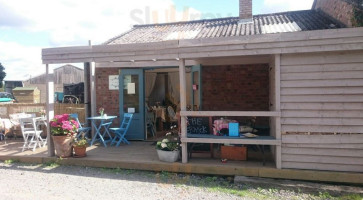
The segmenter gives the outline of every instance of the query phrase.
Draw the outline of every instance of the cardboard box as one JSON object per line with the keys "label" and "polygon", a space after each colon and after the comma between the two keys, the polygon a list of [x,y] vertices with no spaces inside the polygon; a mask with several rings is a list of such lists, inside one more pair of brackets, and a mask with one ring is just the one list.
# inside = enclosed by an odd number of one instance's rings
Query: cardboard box
{"label": "cardboard box", "polygon": [[237,160],[247,160],[247,147],[228,146],[227,146],[221,146],[221,157],[222,159]]}

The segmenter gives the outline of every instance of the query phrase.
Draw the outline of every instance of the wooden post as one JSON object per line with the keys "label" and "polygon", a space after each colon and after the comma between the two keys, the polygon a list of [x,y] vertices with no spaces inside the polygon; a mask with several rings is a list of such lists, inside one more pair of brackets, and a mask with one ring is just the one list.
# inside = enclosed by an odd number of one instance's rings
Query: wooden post
{"label": "wooden post", "polygon": [[46,80],[47,82],[46,87],[47,93],[46,97],[46,102],[47,122],[48,123],[47,130],[47,140],[48,152],[48,156],[51,157],[55,155],[54,143],[53,142],[50,132],[50,120],[53,119],[54,115],[54,75],[53,68],[50,68],[48,64],[46,64]]}
{"label": "wooden post", "polygon": [[[277,112],[281,112],[281,105],[280,98],[281,100],[280,87],[280,83],[281,75],[280,71],[281,59],[281,54],[276,54],[275,57],[275,105],[276,103],[275,107]],[[282,117],[279,116],[275,117],[275,129],[276,139],[280,139],[281,141],[281,118]],[[281,169],[281,153],[282,155],[281,149],[281,145],[276,145],[276,156],[275,160],[276,164],[276,168]]]}
{"label": "wooden post", "polygon": [[[96,116],[97,113],[96,108],[96,99],[95,82],[95,62],[91,62],[90,65],[89,69],[90,71],[90,84],[91,102],[91,116]],[[94,129],[92,126],[92,138],[94,135]]]}
{"label": "wooden post", "polygon": [[[181,59],[179,64],[179,68],[180,86],[180,99],[181,111],[186,111],[186,87],[185,60],[183,59]],[[186,130],[187,128],[187,123],[186,118],[185,116],[181,116],[181,138],[186,138],[187,136]],[[188,161],[188,154],[187,145],[186,141],[181,143],[182,147],[182,163],[187,163]]]}
{"label": "wooden post", "polygon": [[[91,113],[90,97],[91,92],[90,85],[90,64],[89,62],[85,62],[84,65],[84,95],[85,113],[85,119],[84,123],[88,124],[87,126],[91,127],[91,124],[89,124],[87,118],[91,116],[90,113]],[[88,41],[90,47],[91,45],[92,47],[91,40]]]}
{"label": "wooden post", "polygon": [[[90,90],[89,77],[89,73],[90,63],[86,62],[85,64],[84,62],[84,92],[85,116],[85,123],[87,123],[87,118],[90,117]],[[88,126],[90,126],[89,124]]]}

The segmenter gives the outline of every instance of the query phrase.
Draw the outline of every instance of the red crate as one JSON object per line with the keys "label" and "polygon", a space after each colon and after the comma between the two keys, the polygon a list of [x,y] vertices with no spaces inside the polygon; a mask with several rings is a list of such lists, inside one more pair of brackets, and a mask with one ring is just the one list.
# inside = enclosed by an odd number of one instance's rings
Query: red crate
{"label": "red crate", "polygon": [[222,159],[237,160],[247,160],[247,147],[243,147],[229,146],[221,146],[221,157]]}

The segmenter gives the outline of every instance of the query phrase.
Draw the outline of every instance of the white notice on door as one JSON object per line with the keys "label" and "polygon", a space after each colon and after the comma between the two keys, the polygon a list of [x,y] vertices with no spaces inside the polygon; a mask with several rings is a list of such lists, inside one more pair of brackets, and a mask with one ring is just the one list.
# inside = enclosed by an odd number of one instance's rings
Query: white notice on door
{"label": "white notice on door", "polygon": [[135,108],[128,108],[128,113],[135,113]]}
{"label": "white notice on door", "polygon": [[129,83],[128,82],[127,87],[128,94],[135,94],[135,83]]}

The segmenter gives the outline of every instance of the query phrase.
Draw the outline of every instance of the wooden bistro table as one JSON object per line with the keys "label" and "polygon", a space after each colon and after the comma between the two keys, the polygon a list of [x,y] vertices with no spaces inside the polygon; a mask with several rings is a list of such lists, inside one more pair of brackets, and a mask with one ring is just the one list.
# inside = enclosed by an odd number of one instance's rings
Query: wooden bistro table
{"label": "wooden bistro table", "polygon": [[[113,139],[109,131],[109,127],[110,127],[114,119],[118,117],[116,116],[97,116],[93,117],[90,117],[86,119],[91,120],[91,123],[93,127],[95,130],[95,134],[94,134],[90,145],[92,146],[94,142],[99,140],[103,143],[106,148],[107,146],[107,144],[105,143],[110,142],[111,144],[112,139]],[[110,138],[107,140],[105,140],[104,137],[107,136]],[[102,134],[101,132],[102,129]]]}

